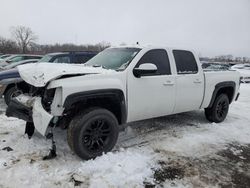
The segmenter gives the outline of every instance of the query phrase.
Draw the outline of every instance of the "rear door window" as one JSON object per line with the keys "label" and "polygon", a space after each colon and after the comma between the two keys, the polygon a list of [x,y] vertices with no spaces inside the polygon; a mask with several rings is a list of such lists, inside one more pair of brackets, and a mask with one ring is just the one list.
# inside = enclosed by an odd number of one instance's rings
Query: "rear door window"
{"label": "rear door window", "polygon": [[173,50],[173,53],[176,65],[177,70],[177,74],[196,74],[198,72],[198,68],[197,63],[194,56],[192,52],[183,50]]}

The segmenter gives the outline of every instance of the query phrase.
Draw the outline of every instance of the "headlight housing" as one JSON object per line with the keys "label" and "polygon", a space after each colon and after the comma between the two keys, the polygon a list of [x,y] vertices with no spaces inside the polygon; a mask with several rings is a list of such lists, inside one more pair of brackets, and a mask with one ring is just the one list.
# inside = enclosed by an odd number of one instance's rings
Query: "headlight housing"
{"label": "headlight housing", "polygon": [[44,110],[50,111],[50,107],[53,101],[55,94],[56,89],[54,88],[52,89],[47,89],[45,90],[43,95],[42,97],[42,101],[43,107],[46,109]]}

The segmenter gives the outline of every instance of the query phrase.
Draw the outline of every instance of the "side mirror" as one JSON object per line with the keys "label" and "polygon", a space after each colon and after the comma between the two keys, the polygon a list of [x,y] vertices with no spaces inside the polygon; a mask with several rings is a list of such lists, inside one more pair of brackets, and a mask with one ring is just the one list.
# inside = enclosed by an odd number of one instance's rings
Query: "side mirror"
{"label": "side mirror", "polygon": [[141,64],[138,68],[134,68],[133,71],[134,76],[138,78],[141,78],[139,77],[143,76],[155,73],[157,72],[157,68],[156,65],[155,65],[151,63],[143,63],[145,64]]}

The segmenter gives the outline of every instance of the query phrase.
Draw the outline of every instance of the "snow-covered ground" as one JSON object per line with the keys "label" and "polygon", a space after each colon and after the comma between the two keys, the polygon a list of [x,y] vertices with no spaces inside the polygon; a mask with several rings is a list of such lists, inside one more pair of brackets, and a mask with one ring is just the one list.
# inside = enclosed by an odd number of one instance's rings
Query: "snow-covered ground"
{"label": "snow-covered ground", "polygon": [[[24,135],[24,122],[13,118],[7,118],[4,114],[5,108],[2,100],[0,104],[0,188],[4,187],[72,187],[76,186],[83,187],[158,187],[162,186],[167,187],[250,187],[250,84],[241,84],[241,94],[239,101],[235,102],[231,105],[229,114],[226,120],[221,124],[208,123],[205,118],[202,110],[134,123],[130,125],[126,131],[120,134],[119,142],[113,152],[104,155],[94,160],[86,161],[81,160],[71,152],[67,144],[65,131],[58,129],[55,136],[58,150],[58,158],[48,161],[43,161],[42,157],[47,154],[50,147],[50,141],[46,141],[36,133],[30,140]],[[14,151],[1,150],[8,147]]]}

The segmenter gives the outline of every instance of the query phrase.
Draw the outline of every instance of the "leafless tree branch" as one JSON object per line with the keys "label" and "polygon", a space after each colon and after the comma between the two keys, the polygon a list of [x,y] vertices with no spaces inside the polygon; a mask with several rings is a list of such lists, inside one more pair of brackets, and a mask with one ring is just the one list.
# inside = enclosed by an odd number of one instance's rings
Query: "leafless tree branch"
{"label": "leafless tree branch", "polygon": [[13,38],[14,38],[21,49],[22,51],[22,53],[26,53],[28,50],[28,49],[33,42],[34,44],[37,39],[37,36],[35,34],[29,27],[21,26],[11,27],[11,31]]}

